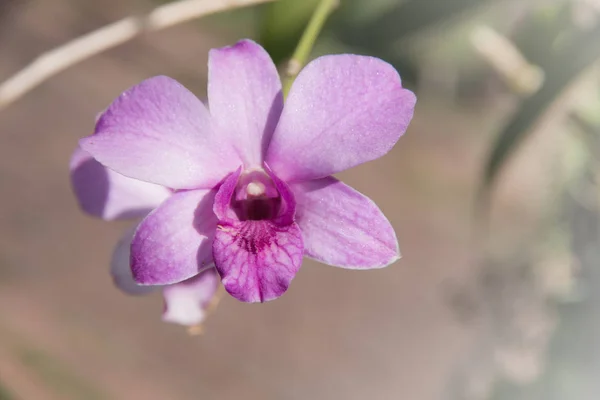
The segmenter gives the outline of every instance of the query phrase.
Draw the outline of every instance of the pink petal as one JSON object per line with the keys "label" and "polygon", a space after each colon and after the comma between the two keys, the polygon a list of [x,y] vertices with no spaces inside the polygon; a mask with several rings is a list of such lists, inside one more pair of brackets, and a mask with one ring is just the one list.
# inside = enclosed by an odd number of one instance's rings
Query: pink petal
{"label": "pink petal", "polygon": [[134,226],[126,231],[115,247],[111,261],[110,271],[114,283],[119,289],[128,294],[135,295],[139,295],[146,294],[158,288],[158,286],[142,286],[135,282],[131,271],[130,262],[130,248],[134,233],[137,226]]}
{"label": "pink petal", "polygon": [[299,228],[293,221],[295,206],[293,195],[286,184],[268,171],[281,197],[281,214],[272,220],[239,220],[231,213],[225,210],[230,203],[239,177],[239,171],[227,177],[215,197],[215,212],[219,218],[219,223],[213,244],[213,255],[215,264],[227,292],[239,300],[246,302],[262,302],[271,300],[280,296],[286,291],[301,265],[303,253],[302,235]]}
{"label": "pink petal", "polygon": [[286,291],[300,267],[303,255],[302,238],[300,230],[295,223],[285,226],[279,226],[270,221],[243,221],[227,225],[219,225],[213,244],[214,261],[225,288],[231,295],[241,301],[248,302],[263,302],[278,298]]}
{"label": "pink petal", "polygon": [[219,221],[226,221],[230,222],[238,220],[234,210],[230,206],[232,196],[235,190],[242,171],[241,167],[240,167],[226,178],[221,185],[215,196],[215,200],[213,206],[214,213]]}
{"label": "pink petal", "polygon": [[370,199],[331,176],[323,179],[308,182],[292,184],[291,187],[296,197],[297,204],[296,221],[300,227],[304,238],[305,255],[329,265],[352,269],[382,268],[400,259],[398,244],[393,227],[379,209]]}
{"label": "pink petal", "polygon": [[165,308],[162,319],[166,322],[175,323],[188,326],[192,326],[200,324],[206,318],[206,310],[215,294],[219,284],[219,279],[215,269],[211,268],[185,281],[164,287],[163,293],[165,304]]}
{"label": "pink petal", "polygon": [[73,154],[70,162],[71,182],[79,204],[84,211],[94,216],[109,220],[140,217],[144,216],[159,205],[171,195],[171,191],[165,187],[140,181],[126,177],[108,169],[98,162],[88,153],[78,147]]}
{"label": "pink petal", "polygon": [[208,266],[212,262],[211,245],[217,221],[212,209],[214,198],[214,191],[202,190],[193,190],[176,193],[144,219],[136,231],[131,248],[131,264],[134,278],[138,283],[146,285],[157,285],[177,283],[196,275]]}
{"label": "pink petal", "polygon": [[352,55],[332,55],[319,58],[308,64],[301,72],[292,87],[279,122],[268,149],[266,160],[279,177],[286,181],[304,181],[324,177],[382,156],[388,152],[405,131],[412,117],[416,99],[412,92],[402,88],[400,77],[392,66],[376,58]]}
{"label": "pink petal", "polygon": [[265,152],[283,107],[280,79],[276,68],[268,54],[261,46],[250,40],[243,40],[232,46],[210,50],[209,57],[208,99],[211,113],[215,120],[222,139],[233,144],[235,151],[242,159],[246,167],[261,166]]}
{"label": "pink petal", "polygon": [[126,176],[176,189],[209,188],[216,184],[229,172],[242,163],[237,156],[226,150],[221,139],[213,132],[211,118],[203,103],[178,82],[168,77],[159,76],[146,80],[123,93],[101,116],[96,126],[96,133],[80,141],[81,147],[101,163],[111,169]]}

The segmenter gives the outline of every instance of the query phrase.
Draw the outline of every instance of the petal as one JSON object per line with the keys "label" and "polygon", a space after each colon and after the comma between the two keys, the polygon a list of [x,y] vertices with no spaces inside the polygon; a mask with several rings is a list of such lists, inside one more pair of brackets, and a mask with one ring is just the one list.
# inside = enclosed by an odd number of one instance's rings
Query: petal
{"label": "petal", "polygon": [[73,154],[70,163],[71,183],[79,204],[84,211],[94,216],[109,220],[140,217],[144,216],[159,205],[171,195],[171,191],[164,187],[126,177],[108,169],[98,162],[88,153],[78,147]]}
{"label": "petal", "polygon": [[286,183],[273,173],[270,167],[265,164],[265,170],[272,180],[282,200],[278,217],[273,221],[278,225],[287,225],[293,223],[296,210],[296,201],[293,193],[290,187]]}
{"label": "petal", "polygon": [[165,304],[165,309],[162,317],[163,321],[189,326],[199,325],[205,318],[206,314],[206,310],[215,294],[219,284],[219,279],[215,269],[211,268],[185,281],[164,287],[163,293]]}
{"label": "petal", "polygon": [[240,221],[225,225],[219,225],[213,244],[213,255],[215,264],[227,292],[240,301],[249,302],[262,302],[272,300],[279,297],[286,291],[301,265],[303,254],[302,234],[295,223],[288,225],[278,225],[271,221],[249,221]]}
{"label": "petal", "polygon": [[280,178],[286,181],[303,181],[324,177],[382,156],[388,152],[405,131],[412,117],[416,99],[412,92],[402,88],[399,75],[391,65],[376,58],[352,55],[332,55],[318,58],[306,66],[301,72],[291,88],[285,107],[268,149],[266,160]]}
{"label": "petal", "polygon": [[246,167],[261,166],[265,152],[283,107],[280,79],[276,68],[268,54],[261,46],[250,40],[242,40],[233,46],[210,50],[209,56],[208,99],[211,114],[218,126],[219,134],[233,145]]}
{"label": "petal", "polygon": [[80,146],[102,164],[126,176],[176,189],[197,188],[209,188],[216,184],[229,172],[235,169],[240,163],[236,155],[226,151],[223,142],[213,134],[210,115],[201,101],[179,83],[169,77],[159,76],[147,80],[128,90],[115,100],[98,121],[95,134],[81,140]]}
{"label": "petal", "polygon": [[158,286],[142,286],[135,282],[131,271],[130,262],[130,248],[134,233],[137,226],[134,226],[126,231],[115,247],[112,256],[110,270],[114,283],[119,289],[128,294],[135,295],[139,295],[146,294],[156,289]]}
{"label": "petal", "polygon": [[398,244],[393,227],[377,206],[370,199],[331,176],[320,180],[290,185],[297,200],[296,221],[302,230],[306,255],[323,263],[344,268],[355,269],[382,268],[400,259]]}
{"label": "petal", "polygon": [[233,173],[224,181],[215,197],[214,211],[219,218],[219,223],[213,244],[213,258],[225,288],[233,297],[245,302],[262,302],[272,300],[280,296],[285,292],[301,265],[303,253],[302,233],[293,219],[295,211],[295,200],[289,187],[267,168],[267,172],[270,176],[282,200],[279,215],[272,220],[238,220],[228,208],[236,187],[240,172]]}
{"label": "petal", "polygon": [[135,234],[131,248],[131,265],[134,278],[138,283],[146,285],[168,284],[177,283],[196,275],[204,269],[212,262],[211,245],[217,221],[212,209],[214,198],[214,192],[206,190],[193,190],[176,193],[158,208],[152,212],[142,221]]}
{"label": "petal", "polygon": [[232,197],[237,185],[237,183],[242,171],[241,167],[240,167],[226,178],[221,185],[215,196],[213,207],[214,214],[215,214],[219,221],[236,221],[237,217],[235,211],[230,206]]}

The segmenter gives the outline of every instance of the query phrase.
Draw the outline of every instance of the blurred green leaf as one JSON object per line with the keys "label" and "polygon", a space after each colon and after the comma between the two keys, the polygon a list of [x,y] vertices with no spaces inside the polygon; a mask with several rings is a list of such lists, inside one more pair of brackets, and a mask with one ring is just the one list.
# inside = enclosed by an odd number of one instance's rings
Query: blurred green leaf
{"label": "blurred green leaf", "polygon": [[103,400],[109,398],[102,390],[87,380],[80,377],[78,372],[69,368],[57,359],[42,351],[37,349],[26,347],[18,349],[20,358],[24,365],[36,373],[50,389],[61,395],[61,398],[69,399]]}
{"label": "blurred green leaf", "polygon": [[373,20],[357,29],[345,29],[343,39],[347,44],[363,47],[370,47],[376,45],[380,47],[387,46],[392,42],[408,36],[424,29],[429,28],[439,23],[444,22],[465,12],[498,0],[408,0],[406,1],[398,2],[396,6],[384,13],[378,18]]}
{"label": "blurred green leaf", "polygon": [[12,393],[7,390],[2,384],[0,381],[0,400],[14,400],[15,398],[12,394]]}
{"label": "blurred green leaf", "polygon": [[545,83],[538,92],[524,101],[518,111],[508,123],[501,132],[493,148],[484,171],[482,186],[483,194],[487,193],[493,184],[500,170],[508,158],[518,147],[521,142],[526,138],[532,127],[546,110],[558,97],[571,82],[600,57],[600,24],[588,32],[581,33],[574,38],[571,43],[549,59],[547,65],[541,65],[546,73]]}
{"label": "blurred green leaf", "polygon": [[512,40],[530,63],[537,65],[545,65],[548,61],[555,53],[560,44],[561,39],[569,32],[575,32],[573,22],[573,3],[569,0],[565,1],[545,4],[543,7],[535,8],[524,17],[517,25],[516,30],[512,36]]}

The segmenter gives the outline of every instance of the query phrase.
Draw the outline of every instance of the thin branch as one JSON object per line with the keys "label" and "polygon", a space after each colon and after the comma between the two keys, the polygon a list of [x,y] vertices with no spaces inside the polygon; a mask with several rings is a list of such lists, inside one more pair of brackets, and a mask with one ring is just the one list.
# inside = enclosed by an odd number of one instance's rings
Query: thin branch
{"label": "thin branch", "polygon": [[513,90],[519,94],[524,96],[528,96],[538,91],[544,83],[544,71],[539,67],[530,63],[513,43],[509,39],[487,26],[481,26],[473,30],[471,37],[471,42],[475,48],[484,58],[504,79]]}
{"label": "thin branch", "polygon": [[61,46],[40,55],[31,63],[4,82],[0,84],[0,110],[16,100],[52,76],[90,57],[121,44],[143,33],[156,31],[207,15],[221,11],[257,4],[269,2],[275,0],[182,0],[166,4],[156,8],[146,15],[129,17],[113,23],[75,39]]}

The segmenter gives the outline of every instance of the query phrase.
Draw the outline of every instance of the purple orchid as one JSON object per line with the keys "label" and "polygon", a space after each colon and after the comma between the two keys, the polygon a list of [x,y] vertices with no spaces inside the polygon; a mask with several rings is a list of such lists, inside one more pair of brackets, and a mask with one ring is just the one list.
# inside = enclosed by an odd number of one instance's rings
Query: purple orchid
{"label": "purple orchid", "polygon": [[403,88],[398,74],[392,66],[376,58],[356,55],[330,55],[313,60],[300,72],[291,89],[284,108],[280,80],[275,66],[264,49],[250,40],[243,40],[233,46],[211,50],[209,56],[208,97],[209,111],[200,100],[175,80],[162,76],[151,78],[124,92],[99,119],[94,134],[80,141],[80,146],[106,167],[124,176],[172,189],[174,193],[140,223],[131,243],[131,268],[135,281],[142,285],[161,285],[177,283],[195,276],[214,263],[225,288],[233,297],[246,302],[269,301],[282,295],[299,269],[304,255],[330,265],[352,269],[382,268],[397,260],[400,256],[395,232],[387,219],[371,200],[330,175],[380,157],[389,151],[406,129],[412,117],[416,99],[413,93]]}
{"label": "purple orchid", "polygon": [[[72,186],[80,206],[87,214],[107,220],[114,220],[143,217],[172,195],[172,191],[161,186],[128,178],[106,168],[81,149],[77,148],[72,156],[70,164]],[[219,280],[215,268],[210,268],[192,278],[179,283],[163,286],[140,286],[134,281],[130,266],[130,248],[135,229],[128,229],[116,246],[111,261],[111,275],[116,286],[126,293],[136,295],[146,294],[158,288],[162,288],[165,306],[163,314],[163,321],[190,326],[199,325],[205,318],[207,309],[215,294],[219,284]]]}

